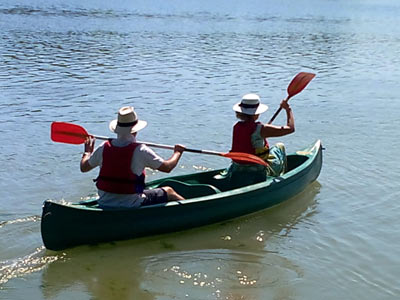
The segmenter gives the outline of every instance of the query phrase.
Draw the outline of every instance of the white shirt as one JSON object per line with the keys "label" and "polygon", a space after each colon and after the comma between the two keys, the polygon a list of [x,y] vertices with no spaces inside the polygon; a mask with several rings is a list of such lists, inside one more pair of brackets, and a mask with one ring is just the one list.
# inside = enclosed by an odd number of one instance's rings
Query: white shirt
{"label": "white shirt", "polygon": [[[144,144],[140,144],[135,150],[133,154],[133,158],[131,161],[131,169],[134,174],[140,176],[145,168],[148,167],[154,169],[158,169],[164,161],[161,157],[157,155],[154,151]],[[98,191],[99,197],[98,202],[100,206],[107,207],[119,207],[126,208],[139,207],[145,198],[145,194],[118,194],[106,192],[99,189]],[[98,166],[101,168],[103,157],[104,142],[94,151],[89,159],[90,166],[94,167]],[[131,143],[136,141],[133,135],[119,137],[111,141],[112,145],[116,147],[123,147],[128,145]]]}

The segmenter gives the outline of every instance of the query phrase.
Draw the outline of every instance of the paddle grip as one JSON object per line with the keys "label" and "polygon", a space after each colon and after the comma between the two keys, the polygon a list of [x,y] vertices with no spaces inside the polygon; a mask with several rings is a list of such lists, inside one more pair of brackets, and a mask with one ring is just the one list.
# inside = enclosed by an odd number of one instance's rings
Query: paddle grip
{"label": "paddle grip", "polygon": [[[275,119],[281,111],[282,110],[282,106],[280,106],[278,110],[275,113],[268,123],[269,124],[271,124]],[[286,102],[290,101],[288,100],[294,95],[287,95],[289,96],[285,99],[283,100]]]}

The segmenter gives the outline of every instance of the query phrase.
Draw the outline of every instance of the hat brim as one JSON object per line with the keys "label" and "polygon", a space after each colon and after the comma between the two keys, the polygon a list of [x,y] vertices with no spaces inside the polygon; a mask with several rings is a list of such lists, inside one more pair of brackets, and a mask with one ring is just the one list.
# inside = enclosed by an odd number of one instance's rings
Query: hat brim
{"label": "hat brim", "polygon": [[121,127],[117,125],[118,121],[119,120],[112,120],[109,124],[109,128],[112,132],[117,133],[129,132],[129,128],[130,129],[130,133],[133,133],[137,132],[141,130],[147,126],[147,122],[142,120],[138,120],[138,121],[134,126],[130,127]]}
{"label": "hat brim", "polygon": [[268,110],[268,106],[260,103],[257,108],[244,108],[240,106],[240,102],[233,106],[233,110],[237,112],[242,113],[248,115],[258,115]]}

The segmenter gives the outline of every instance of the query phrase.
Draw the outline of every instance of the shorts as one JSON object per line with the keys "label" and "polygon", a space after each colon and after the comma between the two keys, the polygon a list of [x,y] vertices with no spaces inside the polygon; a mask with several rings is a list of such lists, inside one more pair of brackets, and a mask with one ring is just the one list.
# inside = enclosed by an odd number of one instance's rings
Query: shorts
{"label": "shorts", "polygon": [[268,164],[267,171],[269,176],[272,176],[277,177],[284,174],[287,170],[286,171],[287,165],[287,161],[285,147],[283,143],[277,143],[276,145],[270,148],[268,160]]}
{"label": "shorts", "polygon": [[143,194],[145,194],[145,198],[142,203],[141,206],[145,206],[150,205],[159,204],[168,202],[168,197],[167,193],[164,189],[160,188],[156,188],[156,189],[145,190],[144,189]]}

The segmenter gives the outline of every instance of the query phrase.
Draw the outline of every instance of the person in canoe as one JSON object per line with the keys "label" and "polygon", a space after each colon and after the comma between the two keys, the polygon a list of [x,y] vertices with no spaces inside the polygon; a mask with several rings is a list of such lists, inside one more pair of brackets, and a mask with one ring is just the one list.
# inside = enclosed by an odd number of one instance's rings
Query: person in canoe
{"label": "person in canoe", "polygon": [[117,138],[106,141],[102,144],[94,151],[95,138],[91,137],[87,139],[84,145],[84,152],[80,164],[80,168],[81,172],[87,172],[98,166],[100,167],[99,175],[95,180],[99,196],[98,202],[101,207],[108,208],[122,207],[127,208],[162,203],[175,200],[183,200],[183,197],[170,187],[164,187],[148,190],[145,189],[145,167],[147,167],[168,173],[175,168],[185,148],[183,145],[175,145],[173,154],[168,160],[164,160],[145,144],[140,144],[136,143],[136,136],[139,131],[147,126],[147,121],[139,120],[133,107],[126,106],[120,109],[118,113],[118,118],[110,122],[109,127],[111,131],[117,134]]}
{"label": "person in canoe", "polygon": [[242,152],[256,155],[260,157],[268,163],[267,167],[259,165],[247,165],[239,162],[233,161],[227,172],[233,182],[235,181],[240,185],[245,185],[266,180],[266,176],[278,176],[283,174],[286,170],[286,155],[285,148],[283,143],[278,143],[270,148],[267,138],[284,136],[294,132],[295,128],[294,115],[287,101],[282,101],[280,105],[286,111],[287,121],[285,126],[277,126],[269,124],[264,124],[258,120],[260,114],[268,110],[268,106],[260,102],[260,97],[256,94],[247,94],[242,97],[241,102],[235,104],[233,108],[239,121],[233,126],[232,145],[231,152]]}

